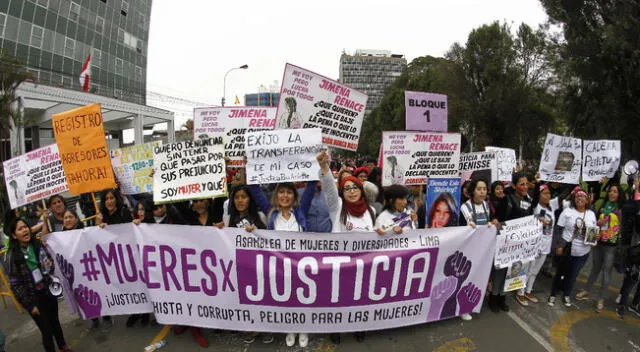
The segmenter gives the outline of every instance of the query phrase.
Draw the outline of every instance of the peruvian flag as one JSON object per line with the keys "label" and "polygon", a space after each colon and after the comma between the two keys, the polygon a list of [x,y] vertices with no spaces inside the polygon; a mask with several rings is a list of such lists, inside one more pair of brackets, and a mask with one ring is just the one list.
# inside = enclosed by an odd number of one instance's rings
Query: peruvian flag
{"label": "peruvian flag", "polygon": [[82,86],[82,88],[84,92],[88,92],[89,90],[90,81],[91,69],[91,54],[89,54],[82,68],[79,79]]}

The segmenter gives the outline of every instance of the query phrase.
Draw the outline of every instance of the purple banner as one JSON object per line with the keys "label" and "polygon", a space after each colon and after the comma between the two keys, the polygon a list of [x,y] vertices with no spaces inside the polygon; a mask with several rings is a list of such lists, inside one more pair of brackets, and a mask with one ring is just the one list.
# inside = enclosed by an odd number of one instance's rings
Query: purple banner
{"label": "purple banner", "polygon": [[432,93],[405,91],[406,125],[406,130],[411,131],[447,132],[448,126],[448,104],[446,95]]}

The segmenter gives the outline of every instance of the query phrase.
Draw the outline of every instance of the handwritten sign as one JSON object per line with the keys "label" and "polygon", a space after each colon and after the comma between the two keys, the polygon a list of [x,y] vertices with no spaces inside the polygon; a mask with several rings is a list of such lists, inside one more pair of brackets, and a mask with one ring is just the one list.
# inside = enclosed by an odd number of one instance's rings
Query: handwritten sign
{"label": "handwritten sign", "polygon": [[315,156],[323,149],[322,142],[321,129],[315,129],[298,129],[251,132],[247,133],[246,138],[247,162],[246,171],[248,184],[261,184],[302,181],[318,180],[319,165]]}
{"label": "handwritten sign", "polygon": [[619,140],[583,140],[583,152],[584,158],[582,166],[582,177],[583,181],[599,181],[602,177],[613,178],[620,165],[621,153],[621,145]]}
{"label": "handwritten sign", "polygon": [[153,190],[153,178],[150,176],[154,166],[153,153],[154,148],[162,145],[161,141],[152,142],[128,147],[124,148],[111,150],[111,160],[114,172],[119,182],[119,187],[123,194],[128,194],[151,193]]}
{"label": "handwritten sign", "polygon": [[444,178],[457,177],[460,155],[461,136],[457,133],[399,132],[383,132],[382,145],[383,150],[382,163],[383,173],[382,186],[388,186],[393,184],[414,185],[426,184],[428,178]]}
{"label": "handwritten sign", "polygon": [[486,152],[492,152],[496,155],[497,175],[497,181],[511,181],[513,172],[516,168],[516,155],[514,149],[487,146],[485,149]]}
{"label": "handwritten sign", "polygon": [[70,192],[75,195],[116,187],[115,181],[105,137],[101,108],[99,104],[92,104],[65,112],[53,115],[52,122],[55,137]]}
{"label": "handwritten sign", "polygon": [[577,138],[555,135],[548,132],[545,142],[539,168],[540,179],[544,181],[572,184],[579,183],[582,160],[582,140]]}
{"label": "handwritten sign", "polygon": [[25,154],[4,162],[4,174],[10,205],[12,209],[38,200],[47,198],[52,195],[64,192],[68,190],[66,179],[61,163],[57,145],[53,144],[29,152]]}
{"label": "handwritten sign", "polygon": [[494,263],[496,267],[503,268],[509,267],[516,262],[527,262],[533,260],[539,253],[539,244],[542,234],[542,224],[534,215],[506,221],[497,237]]}
{"label": "handwritten sign", "polygon": [[350,87],[325,77],[291,64],[286,64],[277,113],[276,129],[321,128],[324,144],[338,148],[355,151],[357,148],[367,100],[367,95]]}
{"label": "handwritten sign", "polygon": [[153,192],[154,202],[161,203],[183,200],[223,196],[227,195],[226,170],[224,159],[224,146],[220,137],[218,138],[205,138],[194,141],[187,141],[154,147],[154,177]]}
{"label": "handwritten sign", "polygon": [[[227,165],[229,167],[244,167],[245,147],[245,133],[267,130],[273,130],[275,126],[276,111],[276,107],[210,107],[208,108],[196,108],[194,112],[194,138],[196,139],[204,135],[211,137],[216,136],[222,136],[225,143],[225,156],[231,160]],[[210,122],[203,121],[210,118],[215,117],[220,124],[224,127],[222,135],[219,132],[219,127],[211,128],[213,135],[208,135],[209,128],[203,126]]]}
{"label": "handwritten sign", "polygon": [[406,130],[442,132],[447,132],[448,124],[448,114],[447,95],[421,92],[405,91],[405,100]]}

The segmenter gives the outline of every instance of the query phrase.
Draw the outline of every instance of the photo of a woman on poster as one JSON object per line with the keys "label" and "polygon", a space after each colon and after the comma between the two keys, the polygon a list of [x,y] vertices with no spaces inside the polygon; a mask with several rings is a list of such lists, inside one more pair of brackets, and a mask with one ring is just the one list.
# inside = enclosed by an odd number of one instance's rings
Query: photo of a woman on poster
{"label": "photo of a woman on poster", "polygon": [[392,185],[397,184],[404,185],[404,176],[405,170],[399,166],[398,167],[398,162],[396,156],[392,155],[386,158],[386,164],[384,165],[384,169],[383,176],[385,180],[384,184]]}
{"label": "photo of a woman on poster", "polygon": [[297,102],[295,98],[291,97],[286,97],[285,99],[286,111],[281,114],[278,119],[278,129],[295,129],[302,127],[301,115],[297,112]]}
{"label": "photo of a woman on poster", "polygon": [[428,216],[428,228],[439,228],[443,227],[456,226],[458,222],[457,203],[454,197],[451,193],[446,192],[439,194],[432,204]]}

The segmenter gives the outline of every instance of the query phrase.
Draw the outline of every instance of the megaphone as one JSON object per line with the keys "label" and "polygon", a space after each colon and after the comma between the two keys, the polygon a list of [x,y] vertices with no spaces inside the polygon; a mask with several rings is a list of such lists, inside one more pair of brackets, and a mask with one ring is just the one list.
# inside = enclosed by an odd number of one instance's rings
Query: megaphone
{"label": "megaphone", "polygon": [[630,161],[626,162],[623,168],[624,173],[629,176],[636,176],[638,173],[639,169],[639,165],[638,161],[634,160],[628,160]]}
{"label": "megaphone", "polygon": [[51,294],[55,297],[60,297],[63,293],[63,287],[62,283],[58,277],[51,275],[50,278],[51,278],[51,282],[49,286],[49,290]]}

